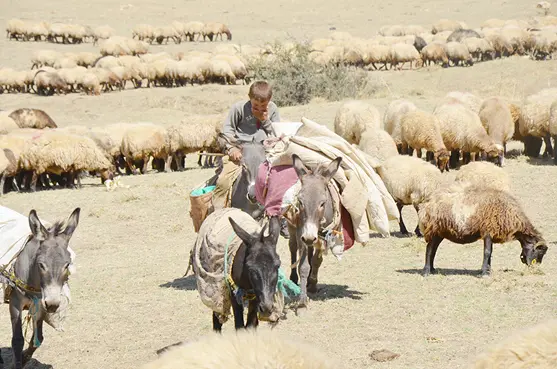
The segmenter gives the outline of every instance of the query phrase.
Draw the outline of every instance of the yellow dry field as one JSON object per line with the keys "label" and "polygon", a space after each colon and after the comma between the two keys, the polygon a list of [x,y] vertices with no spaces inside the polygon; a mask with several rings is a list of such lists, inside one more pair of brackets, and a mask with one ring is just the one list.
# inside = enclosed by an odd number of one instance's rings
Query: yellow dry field
{"label": "yellow dry field", "polygon": [[[424,279],[420,274],[424,261],[425,244],[420,239],[400,237],[396,221],[391,223],[391,238],[373,237],[369,247],[354,246],[339,263],[330,255],[325,258],[319,276],[319,293],[313,295],[309,310],[297,317],[292,312],[276,329],[310,342],[351,369],[370,368],[467,368],[481,351],[518,329],[543,321],[557,314],[556,246],[551,244],[539,272],[527,271],[519,259],[520,249],[518,241],[494,247],[492,278],[478,278],[483,252],[481,242],[463,246],[443,241],[435,263],[441,274]],[[195,237],[189,213],[188,190],[213,174],[214,169],[198,169],[194,154],[188,158],[189,170],[179,173],[155,173],[121,178],[129,187],[107,192],[98,180],[85,180],[81,190],[58,190],[33,193],[10,193],[0,199],[0,203],[24,214],[35,208],[40,216],[50,220],[66,218],[76,206],[82,209],[80,222],[71,243],[77,254],[77,273],[71,277],[72,305],[64,333],[45,327],[45,340],[29,368],[83,369],[135,368],[156,357],[155,351],[167,345],[211,333],[211,312],[200,302],[193,277],[182,278]],[[66,1],[2,0],[0,18],[2,28],[10,18],[112,25],[120,35],[131,35],[132,26],[142,22],[161,26],[173,20],[221,21],[230,26],[234,43],[254,44],[292,37],[309,39],[328,35],[330,26],[363,37],[372,37],[383,24],[428,24],[440,18],[455,18],[476,27],[489,18],[526,18],[536,15],[534,1],[361,1],[242,1],[228,0],[182,1],[172,0],[156,2],[146,0],[70,2]],[[0,109],[31,107],[46,110],[61,127],[72,124],[92,126],[121,121],[150,121],[166,125],[196,114],[224,113],[232,103],[247,96],[247,86],[207,85],[181,88],[142,88],[91,96],[72,94],[65,96],[41,97],[31,94],[0,95]],[[516,100],[557,82],[557,62],[516,57],[476,64],[469,68],[428,67],[417,71],[370,72],[379,89],[367,99],[383,111],[390,100],[403,97],[413,100],[418,107],[430,110],[441,96],[456,89],[483,96],[500,95]],[[512,143],[512,155],[504,168],[512,180],[512,190],[524,206],[526,212],[548,241],[556,241],[557,169],[548,159],[531,161],[520,155],[522,144]],[[98,51],[92,44],[72,45],[9,41],[0,37],[0,67],[29,68],[32,52],[43,48],[61,51]],[[280,109],[282,117],[298,121],[303,116],[332,127],[334,115],[341,102],[316,101],[307,105]],[[8,362],[11,333],[8,305],[0,310],[0,345],[4,359]],[[200,42],[151,46],[152,51],[210,50],[216,44]],[[375,363],[368,354],[382,348],[401,354],[395,361]],[[416,226],[416,212],[410,207],[403,212],[409,230]],[[289,262],[286,241],[281,239],[278,246],[285,270]],[[234,329],[231,321],[224,328]]]}

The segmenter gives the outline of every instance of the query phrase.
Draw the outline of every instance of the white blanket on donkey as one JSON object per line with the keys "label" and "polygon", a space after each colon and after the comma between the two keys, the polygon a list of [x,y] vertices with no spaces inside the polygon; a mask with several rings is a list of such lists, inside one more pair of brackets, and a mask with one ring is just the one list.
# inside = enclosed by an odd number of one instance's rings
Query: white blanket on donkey
{"label": "white blanket on donkey", "polygon": [[[341,189],[341,201],[343,205],[350,214],[354,225],[355,241],[365,244],[369,239],[369,229],[375,229],[384,236],[388,236],[390,231],[389,220],[399,220],[399,213],[394,200],[387,190],[383,182],[363,153],[355,145],[351,145],[341,137],[326,127],[305,118],[301,118],[304,125],[301,129],[302,133],[284,138],[284,147],[278,146],[270,150],[272,166],[292,164],[292,154],[297,154],[308,166],[313,167],[320,163],[326,163],[338,156],[342,157],[341,170],[337,171],[334,177]],[[362,194],[366,195],[367,201],[362,201]]]}
{"label": "white blanket on donkey", "polygon": [[[0,270],[4,269],[8,272],[15,261],[16,255],[22,250],[31,234],[28,217],[21,214],[7,207],[0,206]],[[58,330],[63,330],[61,323],[65,317],[65,311],[70,302],[70,290],[67,282],[63,288],[63,296],[67,298],[62,300],[62,304],[57,312],[53,314],[47,314],[45,320],[49,325]],[[4,293],[9,291],[7,281],[0,275],[0,296],[5,299],[9,296],[4,296]],[[68,251],[70,252],[71,262],[69,268],[71,274],[75,273],[75,267],[74,263],[75,253],[68,245]],[[46,228],[51,225],[50,223],[41,219],[41,221]]]}

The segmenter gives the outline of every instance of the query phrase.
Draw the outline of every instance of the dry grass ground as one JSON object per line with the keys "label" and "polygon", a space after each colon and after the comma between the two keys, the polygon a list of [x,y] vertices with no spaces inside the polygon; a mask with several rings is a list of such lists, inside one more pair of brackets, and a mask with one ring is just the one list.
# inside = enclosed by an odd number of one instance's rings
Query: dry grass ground
{"label": "dry grass ground", "polygon": [[[555,245],[551,245],[539,273],[528,272],[519,260],[520,249],[517,242],[494,247],[492,278],[478,278],[482,255],[481,243],[460,246],[444,241],[435,262],[442,274],[425,279],[419,273],[423,266],[425,246],[421,240],[398,237],[398,225],[393,221],[391,238],[374,238],[370,246],[350,249],[340,263],[330,256],[325,259],[320,272],[320,289],[306,313],[298,317],[291,313],[277,328],[314,343],[329,355],[337,357],[350,368],[466,368],[480,351],[516,330],[554,316],[557,312]],[[188,194],[190,188],[213,174],[213,170],[196,169],[194,156],[188,158],[189,170],[182,173],[155,174],[122,178],[130,188],[107,192],[97,181],[87,180],[82,190],[60,190],[26,194],[11,193],[0,199],[1,204],[26,214],[34,207],[42,217],[52,220],[68,216],[75,206],[83,208],[80,223],[72,241],[77,254],[77,272],[71,279],[73,302],[64,334],[46,327],[45,340],[30,368],[133,368],[155,357],[155,350],[172,343],[210,333],[211,313],[199,300],[192,277],[182,278],[195,236],[189,215]],[[374,34],[381,25],[399,23],[427,25],[440,18],[456,18],[477,27],[485,18],[526,18],[535,14],[534,2],[431,1],[351,2],[250,2],[213,0],[200,2],[98,1],[83,3],[23,1],[5,0],[0,25],[13,17],[52,21],[82,22],[93,25],[110,24],[122,35],[131,35],[131,28],[138,23],[164,24],[174,19],[227,22],[231,28],[234,42],[255,44],[292,35],[300,39],[326,35],[330,26],[363,37]],[[95,98],[76,94],[43,98],[28,94],[0,95],[0,108],[34,107],[44,109],[62,126],[73,124],[96,125],[119,121],[152,121],[167,125],[195,113],[210,114],[224,111],[235,101],[248,95],[246,86],[227,87],[214,85],[190,88],[154,88],[103,94]],[[557,82],[557,62],[536,62],[516,57],[463,68],[427,68],[417,71],[370,73],[379,88],[369,100],[383,110],[390,100],[405,96],[424,109],[431,109],[439,98],[451,90],[465,90],[484,97],[499,94],[515,100]],[[548,241],[557,240],[553,219],[557,196],[557,167],[543,160],[529,161],[521,156],[507,161],[505,169],[512,178],[512,190]],[[75,46],[10,42],[0,37],[0,65],[15,68],[29,67],[32,52],[41,48],[72,51],[97,49],[90,44]],[[316,101],[307,105],[281,109],[281,115],[297,121],[302,115],[330,126],[339,103]],[[6,361],[11,339],[8,307],[0,309],[0,348]],[[213,48],[213,44],[191,43],[153,47],[154,52]],[[393,362],[375,363],[369,357],[371,351],[384,348],[400,354]],[[415,211],[410,207],[403,212],[409,230],[416,224]],[[284,269],[288,263],[287,243],[281,239],[279,247]]]}

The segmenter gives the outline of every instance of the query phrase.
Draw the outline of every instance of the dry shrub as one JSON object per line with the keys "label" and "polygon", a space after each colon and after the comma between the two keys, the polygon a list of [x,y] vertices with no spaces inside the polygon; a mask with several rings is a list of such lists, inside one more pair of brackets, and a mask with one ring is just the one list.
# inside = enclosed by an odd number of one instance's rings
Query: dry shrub
{"label": "dry shrub", "polygon": [[266,46],[267,53],[250,61],[248,69],[253,78],[266,80],[273,85],[273,101],[280,106],[289,106],[307,104],[314,98],[323,98],[329,101],[337,101],[347,98],[359,98],[372,95],[379,88],[371,82],[366,71],[354,67],[338,64],[319,65],[309,58],[310,50],[309,43],[294,43],[293,47],[287,46],[278,41]]}

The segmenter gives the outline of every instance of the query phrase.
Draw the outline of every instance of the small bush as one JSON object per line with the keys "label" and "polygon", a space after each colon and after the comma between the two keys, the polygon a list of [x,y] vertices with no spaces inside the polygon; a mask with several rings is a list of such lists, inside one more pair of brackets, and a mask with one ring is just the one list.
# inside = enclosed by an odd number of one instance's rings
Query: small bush
{"label": "small bush", "polygon": [[318,97],[333,101],[337,101],[346,98],[357,98],[375,92],[375,88],[371,84],[366,71],[345,65],[337,65],[331,64],[324,66],[313,62],[309,57],[310,49],[308,44],[297,43],[290,47],[285,46],[279,42],[266,46],[267,53],[253,60],[248,67],[253,78],[269,81],[273,86],[273,101],[280,106],[287,106],[307,104],[314,98]]}

